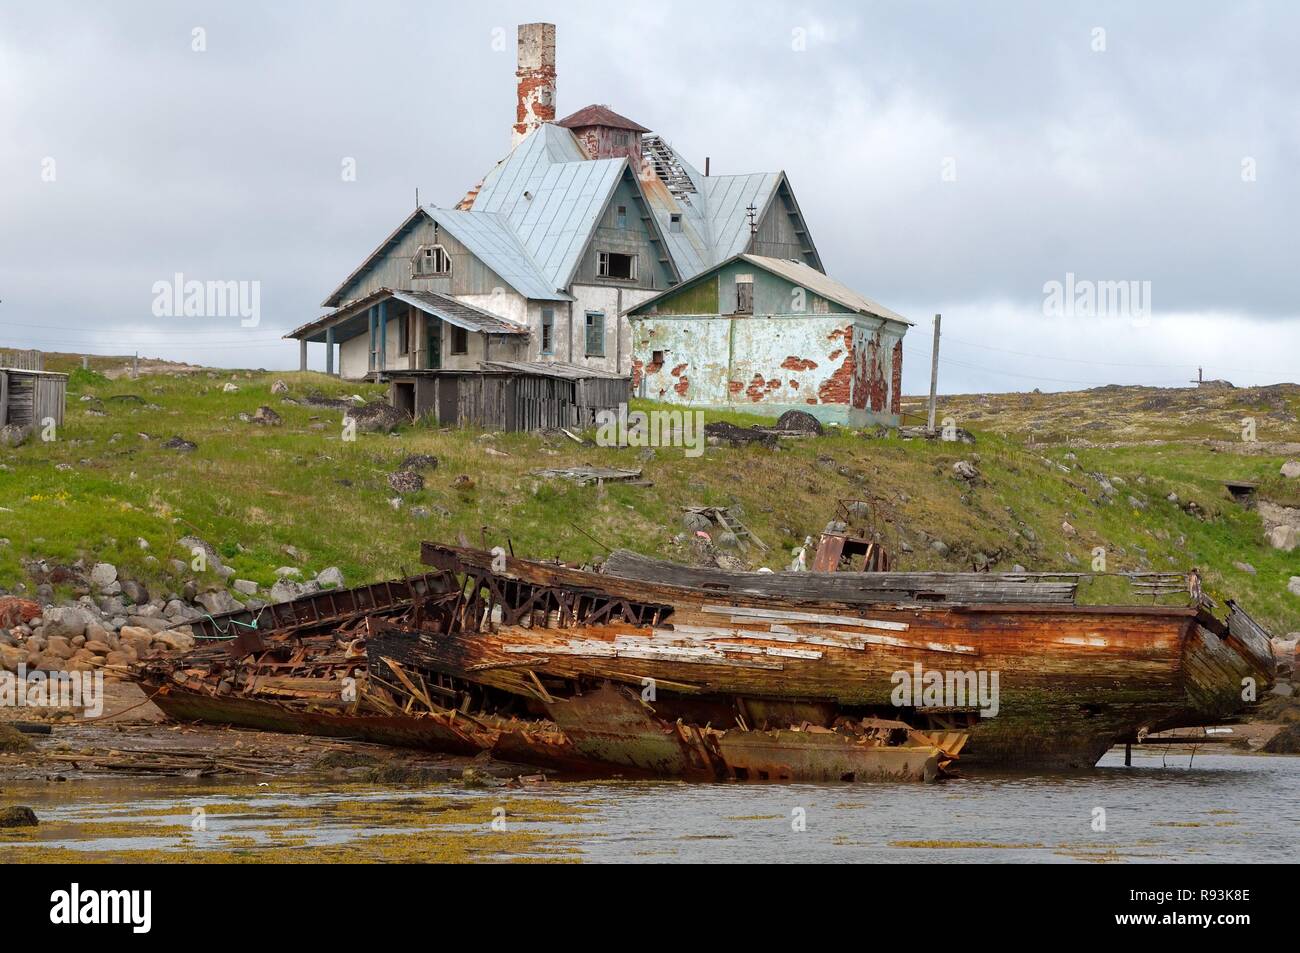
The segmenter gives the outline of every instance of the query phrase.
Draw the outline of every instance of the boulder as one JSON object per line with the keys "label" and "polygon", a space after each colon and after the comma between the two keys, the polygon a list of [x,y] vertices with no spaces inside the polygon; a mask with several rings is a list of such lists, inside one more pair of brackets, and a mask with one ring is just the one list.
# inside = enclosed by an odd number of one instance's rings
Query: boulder
{"label": "boulder", "polygon": [[405,457],[398,465],[398,469],[403,471],[410,470],[432,470],[437,468],[438,464],[438,460],[435,456],[424,454],[412,454]]}
{"label": "boulder", "polygon": [[235,590],[240,593],[246,595],[255,595],[258,590],[258,584],[254,581],[243,579],[235,579],[232,585]]}
{"label": "boulder", "polygon": [[205,591],[197,595],[196,601],[206,609],[210,615],[215,615],[242,610],[244,606],[232,597],[228,591],[221,589]]}
{"label": "boulder", "polygon": [[239,387],[233,383],[227,382],[222,385],[222,391],[225,393],[232,393],[238,391]]}
{"label": "boulder", "polygon": [[970,481],[978,478],[979,474],[975,466],[971,462],[964,460],[955,462],[952,468],[956,476],[962,479]]}
{"label": "boulder", "polygon": [[40,822],[32,808],[25,806],[8,806],[0,809],[0,828],[7,828],[37,826]]}
{"label": "boulder", "polygon": [[1250,563],[1239,561],[1234,561],[1233,565],[1238,570],[1252,575],[1256,573],[1256,569]]}
{"label": "boulder", "polygon": [[1280,470],[1281,475],[1289,479],[1300,478],[1300,460],[1292,460],[1284,463]]}
{"label": "boulder", "polygon": [[172,630],[157,633],[155,637],[155,644],[162,643],[169,651],[188,651],[195,647],[196,641],[192,634]]}
{"label": "boulder", "polygon": [[178,435],[175,435],[160,445],[165,449],[183,452],[191,452],[197,450],[197,444]]}
{"label": "boulder", "polygon": [[147,588],[140,582],[133,580],[126,580],[121,583],[123,595],[133,603],[137,605],[141,605],[150,602],[150,595]]}
{"label": "boulder", "polygon": [[104,589],[118,580],[118,570],[114,565],[106,562],[99,562],[94,565],[90,573],[90,580],[93,586],[100,589]]}
{"label": "boulder", "polygon": [[279,426],[282,422],[282,417],[278,413],[268,406],[263,405],[259,407],[250,419],[252,423],[267,426]]}
{"label": "boulder", "polygon": [[388,480],[389,486],[396,492],[400,494],[409,494],[418,492],[424,489],[424,477],[413,470],[400,470],[389,475]]}
{"label": "boulder", "polygon": [[329,567],[319,573],[316,577],[316,581],[321,587],[332,588],[342,588],[344,585],[344,577],[340,569],[336,567]]}
{"label": "boulder", "polygon": [[302,584],[282,578],[273,585],[269,594],[271,603],[281,603],[291,601],[304,594],[306,590]]}
{"label": "boulder", "polygon": [[129,646],[135,651],[140,652],[146,651],[152,643],[155,635],[154,631],[148,628],[132,626],[124,626],[119,633],[119,644],[124,647]]}
{"label": "boulder", "polygon": [[48,638],[46,646],[43,654],[66,660],[71,658],[76,653],[76,649],[66,637],[56,635]]}
{"label": "boulder", "polygon": [[356,430],[362,432],[391,432],[397,427],[409,421],[408,415],[382,400],[356,407],[351,407],[344,412],[343,419],[345,423],[350,419],[355,422]]}
{"label": "boulder", "polygon": [[30,427],[13,424],[0,426],[0,446],[11,448],[16,448],[25,442],[30,435]]}
{"label": "boulder", "polygon": [[271,394],[276,395],[280,395],[287,394],[289,390],[287,383],[281,379],[277,379],[272,385],[270,389]]}
{"label": "boulder", "polygon": [[776,422],[775,427],[780,430],[803,432],[818,435],[823,434],[823,427],[816,417],[806,412],[797,410],[790,410],[782,414]]}
{"label": "boulder", "polygon": [[1294,525],[1284,524],[1273,527],[1268,534],[1268,541],[1273,548],[1289,552],[1295,549],[1300,543],[1300,533]]}
{"label": "boulder", "polygon": [[1063,521],[1061,528],[1064,535],[1072,537],[1077,535],[1077,530],[1067,521]]}
{"label": "boulder", "polygon": [[43,613],[43,632],[46,637],[55,636],[61,636],[69,639],[78,635],[84,635],[88,620],[85,613],[82,609],[73,607],[50,607]]}
{"label": "boulder", "polygon": [[1293,595],[1300,596],[1300,576],[1291,576],[1287,586],[1288,591]]}

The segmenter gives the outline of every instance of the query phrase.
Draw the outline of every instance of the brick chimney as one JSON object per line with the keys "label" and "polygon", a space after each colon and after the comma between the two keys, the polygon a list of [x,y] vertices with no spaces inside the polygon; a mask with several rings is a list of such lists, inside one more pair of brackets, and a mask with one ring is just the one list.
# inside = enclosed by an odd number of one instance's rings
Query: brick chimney
{"label": "brick chimney", "polygon": [[517,78],[517,115],[513,129],[512,146],[517,144],[529,133],[544,123],[555,120],[556,71],[555,66],[555,25],[548,23],[521,24],[518,29]]}

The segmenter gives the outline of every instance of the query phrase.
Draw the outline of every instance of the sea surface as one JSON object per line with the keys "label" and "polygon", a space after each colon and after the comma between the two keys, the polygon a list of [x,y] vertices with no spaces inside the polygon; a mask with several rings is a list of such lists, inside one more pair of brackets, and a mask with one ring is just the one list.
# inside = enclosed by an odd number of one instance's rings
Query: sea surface
{"label": "sea surface", "polygon": [[[361,798],[397,804],[415,797],[525,801],[532,797],[573,811],[562,822],[522,821],[521,828],[564,843],[566,858],[588,862],[935,863],[992,862],[1078,863],[1293,862],[1300,856],[1300,757],[1137,749],[1129,768],[1116,748],[1094,770],[1069,774],[985,773],[932,785],[887,782],[826,784],[630,782],[544,783],[507,791],[439,784],[415,788],[331,789],[329,783],[290,790],[273,783],[230,791],[189,789],[183,781],[159,780],[100,788],[75,785],[30,787],[21,795],[52,828],[77,834],[17,845],[0,833],[0,852],[18,848],[37,861],[44,848],[71,848],[91,859],[110,850],[146,848],[166,853],[186,849],[173,834],[119,836],[124,822],[153,823],[160,810],[223,805],[227,813],[212,812],[213,828],[255,841],[268,824],[308,845],[358,841],[377,831],[332,819],[340,802]],[[483,825],[487,859],[517,859],[517,847],[491,854],[493,832]],[[251,805],[246,813],[228,811],[242,804]],[[276,819],[276,808],[293,813]]]}

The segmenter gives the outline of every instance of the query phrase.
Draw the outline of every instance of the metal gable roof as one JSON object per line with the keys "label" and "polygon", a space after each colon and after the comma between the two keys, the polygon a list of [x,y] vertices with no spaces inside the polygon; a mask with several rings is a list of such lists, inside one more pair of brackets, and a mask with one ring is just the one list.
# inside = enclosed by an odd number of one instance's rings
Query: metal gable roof
{"label": "metal gable roof", "polygon": [[737,257],[769,271],[822,297],[859,312],[913,326],[913,322],[823,273],[803,263],[787,259],[742,254]]}
{"label": "metal gable roof", "polygon": [[491,334],[526,335],[530,332],[526,327],[460,301],[449,296],[427,291],[404,291],[390,290],[387,294],[394,299],[402,301],[458,327]]}
{"label": "metal gable roof", "polygon": [[552,288],[565,288],[625,166],[626,159],[586,160],[569,130],[546,124],[526,137],[509,156],[488,175],[475,198],[471,213],[490,212],[503,215]]}
{"label": "metal gable roof", "polygon": [[424,210],[436,223],[464,245],[489,268],[523,296],[538,300],[571,300],[571,296],[555,289],[524,246],[504,215],[488,212],[466,211],[429,207]]}

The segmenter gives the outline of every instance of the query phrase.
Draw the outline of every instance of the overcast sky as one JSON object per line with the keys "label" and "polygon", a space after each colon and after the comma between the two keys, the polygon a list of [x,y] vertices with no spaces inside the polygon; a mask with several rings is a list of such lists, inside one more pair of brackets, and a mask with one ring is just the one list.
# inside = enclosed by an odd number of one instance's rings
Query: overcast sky
{"label": "overcast sky", "polygon": [[[559,116],[598,101],[661,133],[698,168],[709,155],[716,173],[786,170],[829,274],[916,321],[906,343],[905,391],[927,390],[932,314],[943,312],[941,391],[1048,390],[1107,383],[1179,384],[1204,371],[1242,385],[1300,379],[1300,311],[1296,291],[1300,194],[1300,5],[1285,2],[989,3],[500,3],[17,2],[0,5],[0,347],[157,356],[234,367],[296,368],[299,347],[279,335],[323,313],[320,302],[414,207],[416,199],[451,206],[510,148],[517,24],[541,19],[557,23]],[[240,318],[154,317],[154,285],[179,273],[188,279],[260,282],[260,324],[242,328]],[[1101,315],[1077,298],[1055,313],[1044,289],[1072,274],[1078,289],[1090,282],[1136,282],[1127,313]],[[355,159],[355,182],[343,178],[344,160]]]}

